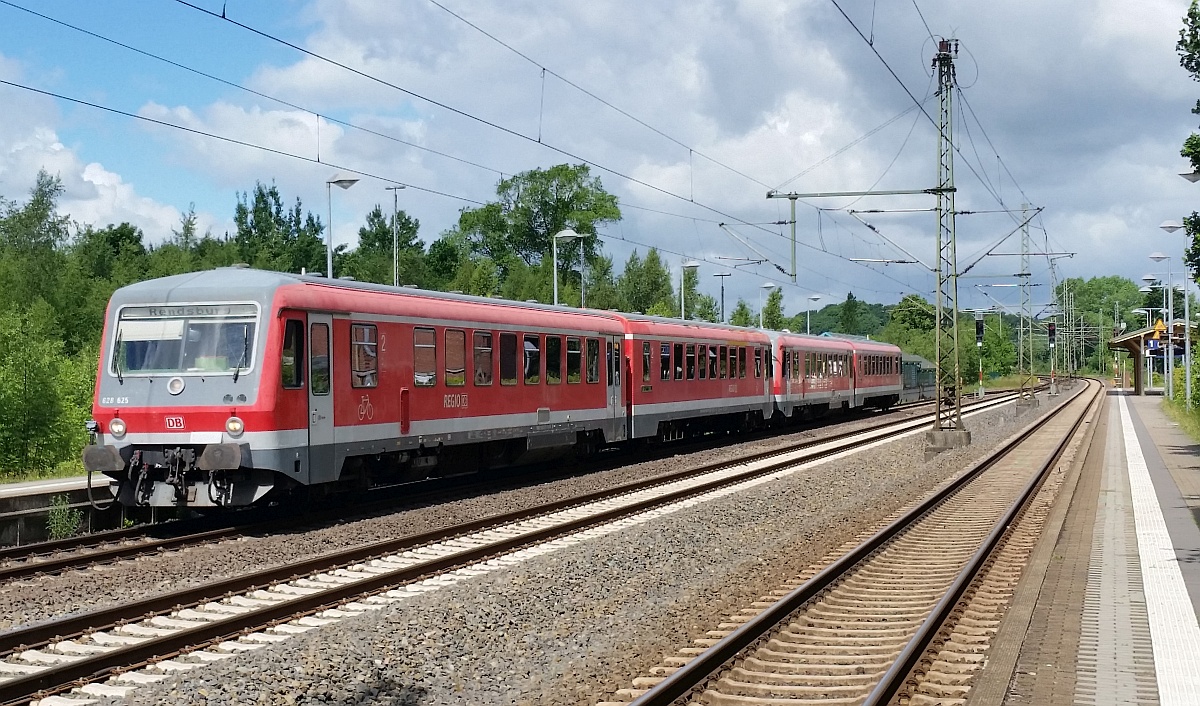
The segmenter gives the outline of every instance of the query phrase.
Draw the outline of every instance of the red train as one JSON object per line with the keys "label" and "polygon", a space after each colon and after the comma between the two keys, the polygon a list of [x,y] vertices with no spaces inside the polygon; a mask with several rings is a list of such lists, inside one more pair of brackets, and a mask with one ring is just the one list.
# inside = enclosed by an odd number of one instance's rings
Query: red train
{"label": "red train", "polygon": [[117,480],[119,502],[130,505],[209,507],[244,505],[287,492],[369,486],[452,472],[499,467],[640,439],[671,439],[708,432],[751,428],[832,408],[894,405],[900,393],[899,349],[884,344],[788,334],[696,322],[516,302],[238,268],[223,268],[138,283],[115,292],[108,309],[91,426],[96,440],[84,450],[84,467]]}

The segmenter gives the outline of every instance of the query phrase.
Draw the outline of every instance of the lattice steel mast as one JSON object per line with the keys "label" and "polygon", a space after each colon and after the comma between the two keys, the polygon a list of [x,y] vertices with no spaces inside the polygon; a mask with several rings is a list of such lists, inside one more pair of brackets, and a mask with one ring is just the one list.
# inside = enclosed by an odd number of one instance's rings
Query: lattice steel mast
{"label": "lattice steel mast", "polygon": [[933,61],[938,77],[939,115],[937,205],[938,230],[937,291],[936,311],[938,325],[935,344],[935,362],[939,393],[937,397],[934,430],[939,432],[963,430],[961,411],[960,363],[958,354],[957,297],[957,273],[955,231],[955,201],[953,145],[953,108],[952,99],[955,80],[954,58],[958,49],[958,41],[953,39],[941,39]]}

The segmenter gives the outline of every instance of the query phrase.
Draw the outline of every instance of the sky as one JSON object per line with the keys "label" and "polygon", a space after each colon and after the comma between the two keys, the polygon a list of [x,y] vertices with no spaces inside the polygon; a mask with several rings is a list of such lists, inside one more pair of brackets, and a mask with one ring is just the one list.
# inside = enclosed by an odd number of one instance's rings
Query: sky
{"label": "sky", "polygon": [[[620,201],[623,219],[601,227],[602,245],[619,270],[631,252],[657,246],[674,272],[687,260],[699,260],[702,289],[714,295],[724,280],[728,311],[739,296],[757,309],[767,282],[781,287],[788,315],[855,297],[887,305],[912,292],[932,297],[936,251],[935,198],[929,194],[800,199],[796,209],[797,266],[793,283],[788,201],[766,198],[768,192],[917,191],[937,186],[938,99],[931,63],[940,38],[956,39],[953,143],[956,221],[961,307],[1018,306],[1022,221],[1029,222],[1031,302],[1038,311],[1051,299],[1049,253],[1075,253],[1055,260],[1060,278],[1120,275],[1136,280],[1165,270],[1147,257],[1157,251],[1171,256],[1178,274],[1185,241],[1158,228],[1197,209],[1200,187],[1177,176],[1191,169],[1178,150],[1200,119],[1191,113],[1200,89],[1179,65],[1175,47],[1187,1],[1092,0],[1085,12],[1062,0],[973,3],[927,0],[665,0],[661,2],[521,0],[500,3],[418,0],[133,1],[0,0],[0,148],[0,199],[21,203],[41,168],[61,178],[65,190],[59,208],[79,226],[132,222],[152,244],[166,239],[191,207],[204,231],[229,233],[238,194],[271,183],[326,221],[331,207],[334,243],[353,243],[369,209],[393,206],[387,186],[400,185],[399,207],[421,222],[420,237],[429,243],[455,224],[459,211],[493,199],[500,179],[535,168],[582,161]],[[326,180],[348,174],[361,181],[327,196]]]}

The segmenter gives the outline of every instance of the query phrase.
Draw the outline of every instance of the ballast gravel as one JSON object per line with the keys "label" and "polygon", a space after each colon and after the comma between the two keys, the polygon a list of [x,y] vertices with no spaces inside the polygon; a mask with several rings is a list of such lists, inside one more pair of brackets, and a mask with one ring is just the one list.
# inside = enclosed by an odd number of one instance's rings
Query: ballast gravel
{"label": "ballast gravel", "polygon": [[[826,425],[752,441],[736,441],[720,448],[698,451],[687,447],[657,459],[500,492],[307,529],[248,536],[146,556],[82,570],[0,584],[0,630],[107,607],[297,561],[352,546],[434,530],[477,519],[607,489],[627,483],[744,455],[750,452],[781,448],[877,423],[876,417],[843,419],[835,416],[826,418]],[[928,412],[926,408],[891,413],[897,418]]]}
{"label": "ballast gravel", "polygon": [[917,435],[822,465],[513,566],[457,583],[135,691],[124,703],[267,704],[591,704],[603,699],[715,625],[723,614],[754,600],[886,516],[914,502],[1054,405],[1043,397],[1039,410],[1018,414],[1013,405],[968,420],[973,445],[924,460],[924,439]]}

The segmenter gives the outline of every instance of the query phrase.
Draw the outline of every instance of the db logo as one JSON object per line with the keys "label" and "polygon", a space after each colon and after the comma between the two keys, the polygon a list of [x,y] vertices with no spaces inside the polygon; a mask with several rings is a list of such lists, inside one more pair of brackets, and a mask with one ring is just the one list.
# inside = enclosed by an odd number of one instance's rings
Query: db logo
{"label": "db logo", "polygon": [[168,430],[184,430],[184,419],[180,416],[169,416],[165,418],[165,425]]}

